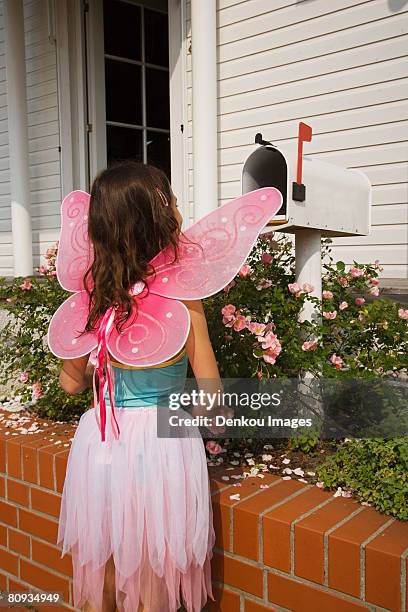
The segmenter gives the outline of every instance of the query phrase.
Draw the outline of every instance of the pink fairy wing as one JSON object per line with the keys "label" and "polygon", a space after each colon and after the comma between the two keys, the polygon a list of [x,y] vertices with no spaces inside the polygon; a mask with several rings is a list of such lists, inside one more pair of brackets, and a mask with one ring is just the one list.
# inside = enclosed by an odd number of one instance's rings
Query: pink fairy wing
{"label": "pink fairy wing", "polygon": [[56,265],[57,276],[60,284],[65,290],[73,292],[83,290],[82,280],[85,272],[91,263],[93,258],[92,246],[88,237],[88,218],[90,195],[83,191],[78,190],[70,193],[64,198],[61,207],[61,230]]}
{"label": "pink fairy wing", "polygon": [[80,337],[79,333],[83,331],[88,317],[88,295],[84,290],[69,297],[57,310],[52,317],[48,330],[48,345],[52,353],[58,357],[64,359],[71,359],[83,356],[95,349],[97,345],[97,335],[93,333],[88,333]]}
{"label": "pink fairy wing", "polygon": [[158,364],[169,359],[178,353],[185,343],[189,332],[190,318],[187,308],[179,301],[165,298],[150,293],[147,297],[137,298],[138,315],[134,320],[133,314],[119,335],[114,326],[108,341],[108,347],[110,352],[115,359],[127,365],[144,367]]}
{"label": "pink fairy wing", "polygon": [[172,264],[173,256],[172,248],[168,247],[155,256],[152,261],[156,274],[149,283],[149,291],[162,296],[186,300],[201,299],[214,294],[226,286],[236,275],[248,256],[261,230],[278,211],[282,204],[282,194],[275,188],[269,187],[255,190],[229,202],[211,212],[187,229],[184,233],[188,240],[180,239],[179,246],[179,261]]}

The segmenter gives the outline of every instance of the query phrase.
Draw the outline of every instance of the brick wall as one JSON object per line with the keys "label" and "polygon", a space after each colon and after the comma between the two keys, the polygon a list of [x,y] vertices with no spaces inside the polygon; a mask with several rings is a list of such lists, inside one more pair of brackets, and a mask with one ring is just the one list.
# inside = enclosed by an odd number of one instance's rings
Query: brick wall
{"label": "brick wall", "polygon": [[[406,612],[407,597],[408,523],[393,519],[348,498],[336,497],[313,486],[267,474],[261,481],[257,477],[244,480],[240,486],[226,486],[219,476],[212,476],[214,518],[217,535],[213,573],[213,578],[219,600],[211,609],[232,612],[265,612],[273,610],[303,612],[356,612],[360,610]],[[241,499],[230,499],[238,493]],[[270,485],[260,489],[260,483]]]}
{"label": "brick wall", "polygon": [[[215,526],[217,537],[212,568],[216,603],[208,605],[208,612],[264,612],[268,611],[323,612],[354,612],[359,610],[405,612],[407,599],[408,524],[381,514],[350,499],[336,497],[313,486],[267,474],[261,481],[258,477],[245,479],[237,486],[227,484],[221,477],[234,472],[210,468]],[[60,607],[36,606],[37,610],[72,610],[72,567],[69,555],[60,560],[60,550],[55,546],[61,495],[70,444],[75,430],[72,426],[35,420],[40,431],[28,433],[32,420],[24,424],[25,433],[20,433],[21,425],[7,413],[0,414],[0,590],[58,590],[63,592],[66,604]]]}

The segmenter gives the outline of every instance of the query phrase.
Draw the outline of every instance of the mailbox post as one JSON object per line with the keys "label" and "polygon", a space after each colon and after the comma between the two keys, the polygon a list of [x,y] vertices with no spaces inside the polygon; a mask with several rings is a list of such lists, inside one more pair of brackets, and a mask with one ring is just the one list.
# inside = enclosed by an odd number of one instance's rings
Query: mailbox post
{"label": "mailbox post", "polygon": [[[303,154],[303,142],[312,140],[312,128],[300,122],[297,152],[286,149],[280,149],[262,138],[261,134],[256,134],[255,143],[259,145],[249,156],[244,164],[242,176],[242,193],[246,193],[255,189],[272,185],[281,191],[283,198],[282,208],[270,223],[268,228],[295,235],[296,275],[299,286],[309,282],[314,288],[313,295],[321,299],[321,237],[369,235],[371,224],[371,185],[366,175],[358,170],[344,168]],[[311,319],[314,310],[311,304],[307,304],[301,315],[302,320]]]}

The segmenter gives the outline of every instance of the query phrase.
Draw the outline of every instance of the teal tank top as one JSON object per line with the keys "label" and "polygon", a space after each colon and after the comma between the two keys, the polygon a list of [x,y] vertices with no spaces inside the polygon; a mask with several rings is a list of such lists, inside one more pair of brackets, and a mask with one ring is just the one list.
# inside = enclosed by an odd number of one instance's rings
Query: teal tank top
{"label": "teal tank top", "polygon": [[[167,365],[142,368],[129,369],[124,365],[116,365],[112,362],[114,370],[114,398],[115,408],[134,408],[150,406],[168,406],[169,393],[183,393],[187,371],[188,359],[185,351],[179,358],[173,360]],[[107,405],[110,406],[109,395],[108,392],[105,397]]]}

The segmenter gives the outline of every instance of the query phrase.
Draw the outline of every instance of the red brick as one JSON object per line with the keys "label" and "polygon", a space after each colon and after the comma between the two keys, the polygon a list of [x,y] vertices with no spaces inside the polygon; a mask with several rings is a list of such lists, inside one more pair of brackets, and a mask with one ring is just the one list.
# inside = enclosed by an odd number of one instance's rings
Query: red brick
{"label": "red brick", "polygon": [[2,591],[6,591],[9,590],[8,587],[8,577],[0,572],[0,588]]}
{"label": "red brick", "polygon": [[212,504],[213,512],[213,524],[216,536],[215,546],[223,549],[224,550],[230,551],[230,536],[231,514],[231,510],[230,506],[219,503],[219,494],[217,493],[214,497]]}
{"label": "red brick", "polygon": [[0,545],[1,545],[7,548],[7,527],[4,525],[0,525]]}
{"label": "red brick", "polygon": [[38,449],[39,473],[39,482],[41,486],[54,490],[54,455],[49,453],[44,449]]}
{"label": "red brick", "polygon": [[25,483],[21,482],[15,480],[7,479],[7,494],[8,500],[24,506],[29,506],[29,487]]}
{"label": "red brick", "polygon": [[348,498],[338,498],[333,498],[335,499],[327,505],[316,511],[295,525],[294,531],[295,535],[295,574],[302,577],[319,583],[323,583],[324,577],[324,535],[326,531],[350,515],[359,508],[358,504],[354,501]]}
{"label": "red brick", "polygon": [[61,496],[41,490],[42,489],[32,488],[31,491],[31,504],[33,509],[58,518],[59,516],[61,500]]}
{"label": "red brick", "polygon": [[7,471],[8,475],[16,478],[21,480],[22,476],[21,461],[21,444],[16,441],[9,439],[7,442]]}
{"label": "red brick", "polygon": [[408,547],[408,522],[395,521],[365,547],[366,601],[397,612],[401,612],[401,588],[400,584],[401,562],[401,555]]}
{"label": "red brick", "polygon": [[37,449],[24,446],[22,448],[23,472],[23,479],[34,484],[38,483],[37,455]]}
{"label": "red brick", "polygon": [[[234,513],[233,522],[234,526],[233,543],[233,552],[235,553],[254,560],[258,560],[259,556],[259,514],[265,511],[272,506],[282,501],[294,493],[298,491],[306,490],[306,486],[294,480],[289,480],[285,481],[275,476],[275,484],[267,489],[259,489],[259,494],[241,502],[234,509]],[[258,481],[258,488],[261,483]]]}
{"label": "red brick", "polygon": [[292,522],[308,511],[325,501],[331,499],[331,495],[322,491],[316,487],[311,487],[309,490],[264,515],[263,520],[263,562],[267,565],[287,572],[291,572],[291,550],[290,535]]}
{"label": "red brick", "polygon": [[265,604],[260,604],[256,602],[246,599],[245,600],[244,608],[245,612],[277,612],[276,608],[272,607],[271,605]]}
{"label": "red brick", "polygon": [[263,573],[260,568],[230,557],[225,557],[215,552],[212,562],[212,579],[240,589],[256,596],[261,597],[263,592]]}
{"label": "red brick", "polygon": [[[212,496],[212,500],[214,515],[214,526],[216,534],[216,546],[230,551],[230,508],[239,502],[236,500],[231,500],[230,496],[239,493],[242,500],[256,492],[260,492],[259,485],[261,479],[251,478],[247,478],[239,484],[242,486],[236,487],[232,485],[225,488],[221,491],[217,492]],[[267,475],[267,479],[268,483],[278,480],[276,476]]]}
{"label": "red brick", "polygon": [[14,551],[27,557],[30,557],[30,541],[29,536],[18,531],[13,529],[9,528],[8,532],[9,544],[9,548]]}
{"label": "red brick", "polygon": [[17,509],[15,506],[5,502],[0,501],[0,521],[9,525],[16,526],[17,524]]}
{"label": "red brick", "polygon": [[[329,567],[328,576],[328,582],[329,586],[337,590],[359,597],[360,593],[360,546],[368,537],[389,520],[389,517],[381,514],[372,508],[364,508],[361,512],[331,533],[328,538],[328,563]],[[347,573],[343,570],[347,567]]]}
{"label": "red brick", "polygon": [[270,573],[268,577],[268,597],[271,602],[275,604],[286,608],[294,612],[353,612],[368,611],[365,605],[351,601],[340,595],[338,596],[334,593],[327,590],[300,583],[293,579]]}
{"label": "red brick", "polygon": [[0,551],[0,568],[5,571],[11,574],[18,575],[18,556],[6,550],[1,548]]}
{"label": "red brick", "polygon": [[5,480],[4,476],[0,476],[0,497],[4,499],[5,497]]}
{"label": "red brick", "polygon": [[21,559],[20,564],[20,575],[21,579],[44,591],[59,591],[63,593],[64,601],[69,603],[69,581],[36,565],[25,559]]}
{"label": "red brick", "polygon": [[1,438],[0,439],[0,471],[4,473],[6,472],[6,443],[5,439]]}
{"label": "red brick", "polygon": [[72,577],[73,572],[71,555],[66,554],[62,559],[61,556],[61,550],[55,547],[51,546],[33,538],[32,541],[32,560],[46,566],[70,577]]}
{"label": "red brick", "polygon": [[[12,579],[10,577],[9,584],[9,591],[22,591],[27,592],[30,590],[27,586],[20,582]],[[13,606],[12,611],[17,610]]]}
{"label": "red brick", "polygon": [[65,479],[67,463],[70,450],[67,450],[55,455],[55,465],[56,483],[55,487],[58,492],[62,493]]}
{"label": "red brick", "polygon": [[43,539],[54,544],[56,542],[58,529],[58,523],[29,511],[19,508],[19,526],[21,530]]}
{"label": "red brick", "polygon": [[209,612],[240,612],[240,597],[235,593],[231,591],[224,587],[220,588],[213,585],[213,591],[215,602],[208,598],[207,604],[205,608]]}

